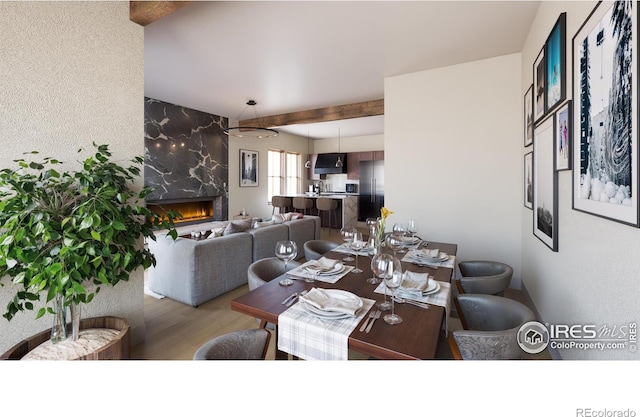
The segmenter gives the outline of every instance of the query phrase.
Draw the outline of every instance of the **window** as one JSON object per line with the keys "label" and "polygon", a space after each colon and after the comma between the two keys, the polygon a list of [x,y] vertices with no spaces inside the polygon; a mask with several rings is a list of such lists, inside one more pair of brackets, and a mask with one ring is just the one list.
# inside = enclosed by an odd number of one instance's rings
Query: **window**
{"label": "window", "polygon": [[302,185],[301,172],[301,159],[300,154],[289,152],[282,150],[268,150],[268,200],[269,204],[273,195],[291,195],[300,193]]}

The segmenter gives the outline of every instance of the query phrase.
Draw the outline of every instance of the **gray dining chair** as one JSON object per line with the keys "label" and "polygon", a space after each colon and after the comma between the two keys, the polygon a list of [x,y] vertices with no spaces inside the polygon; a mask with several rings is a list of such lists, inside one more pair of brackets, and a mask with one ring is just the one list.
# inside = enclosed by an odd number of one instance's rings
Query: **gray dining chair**
{"label": "gray dining chair", "polygon": [[525,323],[535,320],[535,316],[531,309],[518,301],[503,297],[484,294],[463,294],[453,298],[463,329],[454,331],[449,334],[449,343],[454,359],[478,360],[521,359],[523,352],[517,342],[517,334],[520,327]]}
{"label": "gray dining chair", "polygon": [[193,356],[193,360],[261,360],[265,359],[269,344],[271,334],[268,330],[262,329],[248,329],[225,334],[214,338],[205,343],[197,349]]}
{"label": "gray dining chair", "polygon": [[261,259],[251,264],[248,269],[248,285],[250,290],[253,290],[277,277],[282,275],[287,271],[289,271],[301,265],[298,261],[289,261],[286,271],[285,270],[284,262],[276,257],[270,257]]}
{"label": "gray dining chair", "polygon": [[310,240],[305,242],[303,246],[304,250],[304,256],[307,261],[320,259],[324,254],[339,246],[339,244],[330,241],[322,240]]}
{"label": "gray dining chair", "polygon": [[460,294],[486,294],[503,296],[505,290],[509,287],[513,273],[512,267],[503,263],[494,261],[478,260],[459,262],[458,265],[462,276],[456,280],[456,286]]}

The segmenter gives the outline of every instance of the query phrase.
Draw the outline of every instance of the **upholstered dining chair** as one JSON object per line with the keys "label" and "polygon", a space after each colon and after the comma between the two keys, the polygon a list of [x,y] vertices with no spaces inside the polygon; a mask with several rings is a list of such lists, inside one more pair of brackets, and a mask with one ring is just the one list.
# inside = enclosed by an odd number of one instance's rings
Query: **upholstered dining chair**
{"label": "upholstered dining chair", "polygon": [[222,335],[208,341],[198,348],[193,357],[193,360],[261,360],[265,359],[269,344],[271,334],[268,330],[262,329],[248,329],[234,332]]}
{"label": "upholstered dining chair", "polygon": [[512,267],[506,264],[494,261],[476,260],[472,261],[467,261],[459,262],[459,267],[462,277],[456,281],[456,286],[460,294],[486,294],[503,296],[505,290],[509,287],[513,273]]}
{"label": "upholstered dining chair", "polygon": [[304,256],[307,261],[320,259],[325,253],[339,246],[339,244],[330,241],[322,240],[310,240],[305,242],[303,246],[304,250]]}
{"label": "upholstered dining chair", "polygon": [[461,294],[454,298],[454,302],[459,315],[463,330],[455,330],[449,334],[449,343],[454,359],[483,359],[488,360],[511,359],[520,359],[523,352],[517,342],[517,334],[519,329],[524,323],[535,320],[535,315],[528,307],[518,301],[503,297],[484,294]]}

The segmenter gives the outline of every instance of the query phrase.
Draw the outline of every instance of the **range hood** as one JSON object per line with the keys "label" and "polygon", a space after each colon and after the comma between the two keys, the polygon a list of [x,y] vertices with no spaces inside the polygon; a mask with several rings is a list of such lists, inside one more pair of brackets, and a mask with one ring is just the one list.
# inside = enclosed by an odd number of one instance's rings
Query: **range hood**
{"label": "range hood", "polygon": [[[347,173],[347,153],[325,153],[323,154],[318,154],[316,162],[314,169],[314,174],[340,174]],[[336,163],[338,155],[343,163],[343,167],[335,167]]]}

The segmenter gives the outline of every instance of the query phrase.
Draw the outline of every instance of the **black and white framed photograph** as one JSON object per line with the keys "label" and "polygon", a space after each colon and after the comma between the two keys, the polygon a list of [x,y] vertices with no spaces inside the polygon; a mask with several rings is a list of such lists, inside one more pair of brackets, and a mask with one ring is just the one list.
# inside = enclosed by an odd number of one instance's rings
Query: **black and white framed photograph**
{"label": "black and white framed photograph", "polygon": [[534,83],[533,81],[534,113],[534,121],[538,121],[546,112],[546,103],[545,96],[546,90],[545,83],[546,79],[545,52],[545,48],[543,47],[534,63],[533,70],[533,75]]}
{"label": "black and white framed photograph", "polygon": [[531,85],[525,94],[524,99],[524,124],[525,128],[524,137],[524,147],[531,145],[533,142],[533,85]]}
{"label": "black and white framed photograph", "polygon": [[240,187],[258,187],[258,152],[249,150],[240,150]]}
{"label": "black and white framed photograph", "polygon": [[571,151],[570,140],[572,131],[571,126],[572,119],[571,110],[572,110],[571,101],[569,100],[562,105],[554,114],[556,131],[555,134],[555,152],[556,170],[567,170],[571,169],[570,159],[571,157]]}
{"label": "black and white framed photograph", "polygon": [[545,44],[546,78],[546,102],[545,111],[549,112],[562,103],[566,98],[566,28],[566,13],[562,13],[557,20]]}
{"label": "black and white framed photograph", "polygon": [[529,152],[524,155],[524,181],[523,185],[524,197],[524,205],[526,208],[533,209],[533,153]]}
{"label": "black and white framed photograph", "polygon": [[599,2],[572,40],[573,58],[573,130],[572,141],[573,209],[629,225],[638,227],[638,141],[637,26],[637,11],[631,10],[636,4],[628,1]]}
{"label": "black and white framed photograph", "polygon": [[537,126],[534,131],[533,158],[533,233],[555,253],[558,249],[557,182],[557,174],[554,168],[554,117],[548,117]]}

